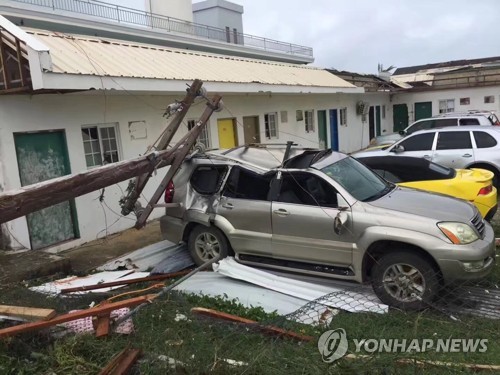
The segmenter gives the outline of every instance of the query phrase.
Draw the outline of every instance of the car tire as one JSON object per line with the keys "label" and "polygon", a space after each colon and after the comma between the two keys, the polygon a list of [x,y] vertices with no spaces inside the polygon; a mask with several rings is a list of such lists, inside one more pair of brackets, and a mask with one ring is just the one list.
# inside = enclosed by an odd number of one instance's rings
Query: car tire
{"label": "car tire", "polygon": [[396,252],[382,256],[374,265],[372,271],[372,286],[375,293],[382,302],[390,306],[406,310],[421,310],[429,306],[438,291],[439,285],[439,281],[438,272],[432,264],[424,258],[416,254],[407,252]]}
{"label": "car tire", "polygon": [[217,228],[212,226],[197,225],[190,233],[188,239],[188,249],[196,265],[200,266],[218,255],[220,260],[228,256],[229,249],[229,245],[225,235]]}

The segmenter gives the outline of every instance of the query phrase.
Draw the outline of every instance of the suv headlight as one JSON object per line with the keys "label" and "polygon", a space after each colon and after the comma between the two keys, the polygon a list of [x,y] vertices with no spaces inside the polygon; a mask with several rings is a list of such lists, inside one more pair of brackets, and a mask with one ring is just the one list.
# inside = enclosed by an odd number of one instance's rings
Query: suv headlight
{"label": "suv headlight", "polygon": [[457,244],[467,244],[473,242],[479,238],[476,232],[468,224],[457,222],[442,222],[437,224],[439,228],[443,233],[452,243]]}

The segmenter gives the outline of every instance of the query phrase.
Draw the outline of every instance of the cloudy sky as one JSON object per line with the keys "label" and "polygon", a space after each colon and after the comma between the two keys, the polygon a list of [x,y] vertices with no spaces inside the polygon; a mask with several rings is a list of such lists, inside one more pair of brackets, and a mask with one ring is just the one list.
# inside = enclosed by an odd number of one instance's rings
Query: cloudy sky
{"label": "cloudy sky", "polygon": [[[366,73],[376,73],[378,62],[387,67],[391,65],[398,67],[453,60],[500,56],[500,0],[310,0],[306,1],[292,0],[231,0],[244,6],[243,20],[245,33],[313,47],[316,66]],[[125,0],[126,3],[136,2],[143,6],[144,0]]]}

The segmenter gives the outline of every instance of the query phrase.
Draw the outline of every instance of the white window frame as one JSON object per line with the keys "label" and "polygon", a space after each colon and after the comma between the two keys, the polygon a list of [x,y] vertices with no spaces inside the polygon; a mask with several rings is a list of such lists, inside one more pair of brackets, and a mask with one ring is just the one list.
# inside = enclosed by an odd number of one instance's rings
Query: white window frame
{"label": "white window frame", "polygon": [[442,99],[444,100],[439,100],[439,112],[440,114],[445,113],[454,112],[455,110],[455,99]]}
{"label": "white window frame", "polygon": [[307,133],[316,131],[315,130],[314,117],[314,110],[305,110],[304,113],[305,130]]}
{"label": "white window frame", "polygon": [[339,122],[340,126],[347,126],[347,109],[345,106],[344,108],[340,108],[339,113]]}
{"label": "white window frame", "polygon": [[[84,156],[86,165],[89,169],[101,166],[107,164],[104,160],[104,143],[109,141],[110,151],[117,153],[117,160],[112,160],[112,162],[117,162],[122,160],[122,156],[119,132],[119,123],[115,122],[113,123],[87,124],[81,126],[82,136],[82,144],[84,148]],[[92,140],[85,140],[83,134],[83,129],[90,129],[92,128],[97,129],[97,139],[99,146],[99,150],[95,150],[93,145]],[[104,138],[102,137],[101,130],[107,128],[114,128],[114,137]],[[90,153],[85,152],[85,144],[89,144],[91,149]],[[92,165],[88,165],[87,156],[92,156]],[[116,145],[116,149],[111,148],[111,140],[115,140]],[[96,161],[96,155],[99,154],[101,159],[99,164],[99,160]]]}
{"label": "white window frame", "polygon": [[[211,142],[209,126],[209,122],[207,122],[201,132],[198,138],[197,137],[197,141],[201,143],[208,149],[211,147]],[[196,124],[198,120],[194,119],[188,119],[187,122],[187,126],[188,130],[191,130]]]}
{"label": "white window frame", "polygon": [[277,112],[272,112],[270,113],[265,113],[264,115],[265,135],[267,139],[277,139],[278,137],[278,117]]}

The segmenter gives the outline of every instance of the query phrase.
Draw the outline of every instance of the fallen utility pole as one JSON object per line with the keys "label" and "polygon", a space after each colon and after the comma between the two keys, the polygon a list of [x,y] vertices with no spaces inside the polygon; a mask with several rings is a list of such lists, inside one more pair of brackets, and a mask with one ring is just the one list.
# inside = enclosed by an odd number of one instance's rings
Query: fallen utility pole
{"label": "fallen utility pole", "polygon": [[[150,176],[156,169],[171,165],[169,170],[162,182],[146,207],[138,213],[136,228],[141,228],[152,211],[169,182],[193,147],[204,126],[214,111],[219,110],[221,98],[219,95],[215,95],[212,100],[208,101],[206,109],[194,128],[179,140],[174,146],[167,150],[153,151],[146,155],[135,159],[110,164],[77,174],[65,176],[24,187],[18,190],[5,192],[0,195],[0,224],[42,209],[132,178],[146,175],[146,179],[142,183],[146,183]],[[178,127],[177,121],[183,121],[176,118],[174,124],[169,125],[170,131],[166,131],[159,144],[165,148],[165,142],[170,141]],[[132,196],[128,203],[128,207],[134,206],[138,196]]]}
{"label": "fallen utility pole", "polygon": [[175,150],[169,150],[151,154],[131,160],[110,164],[73,175],[69,175],[24,187],[18,190],[3,192],[0,196],[0,224],[26,215],[33,212],[68,200],[137,176],[145,172],[151,172],[158,168],[168,165],[174,160]]}
{"label": "fallen utility pole", "polygon": [[[165,150],[174,136],[193,102],[198,96],[202,96],[202,81],[196,79],[189,88],[185,97],[182,101],[168,106],[165,115],[172,113],[175,113],[174,117],[157,141],[157,144],[149,148],[148,152],[154,148],[158,151]],[[151,173],[145,173],[137,177],[133,183],[129,186],[127,195],[121,202],[122,207],[121,212],[125,216],[132,212],[136,209],[136,203],[151,176]]]}
{"label": "fallen utility pole", "polygon": [[204,112],[192,130],[185,135],[177,145],[181,144],[182,146],[178,148],[179,152],[174,155],[174,158],[168,171],[150,200],[146,207],[138,213],[135,227],[138,229],[142,228],[146,223],[149,216],[155,207],[158,201],[163,194],[168,184],[180,167],[184,160],[192,150],[192,147],[195,143],[213,112],[219,110],[221,105],[221,95],[214,95],[211,101],[207,103],[207,106]]}

